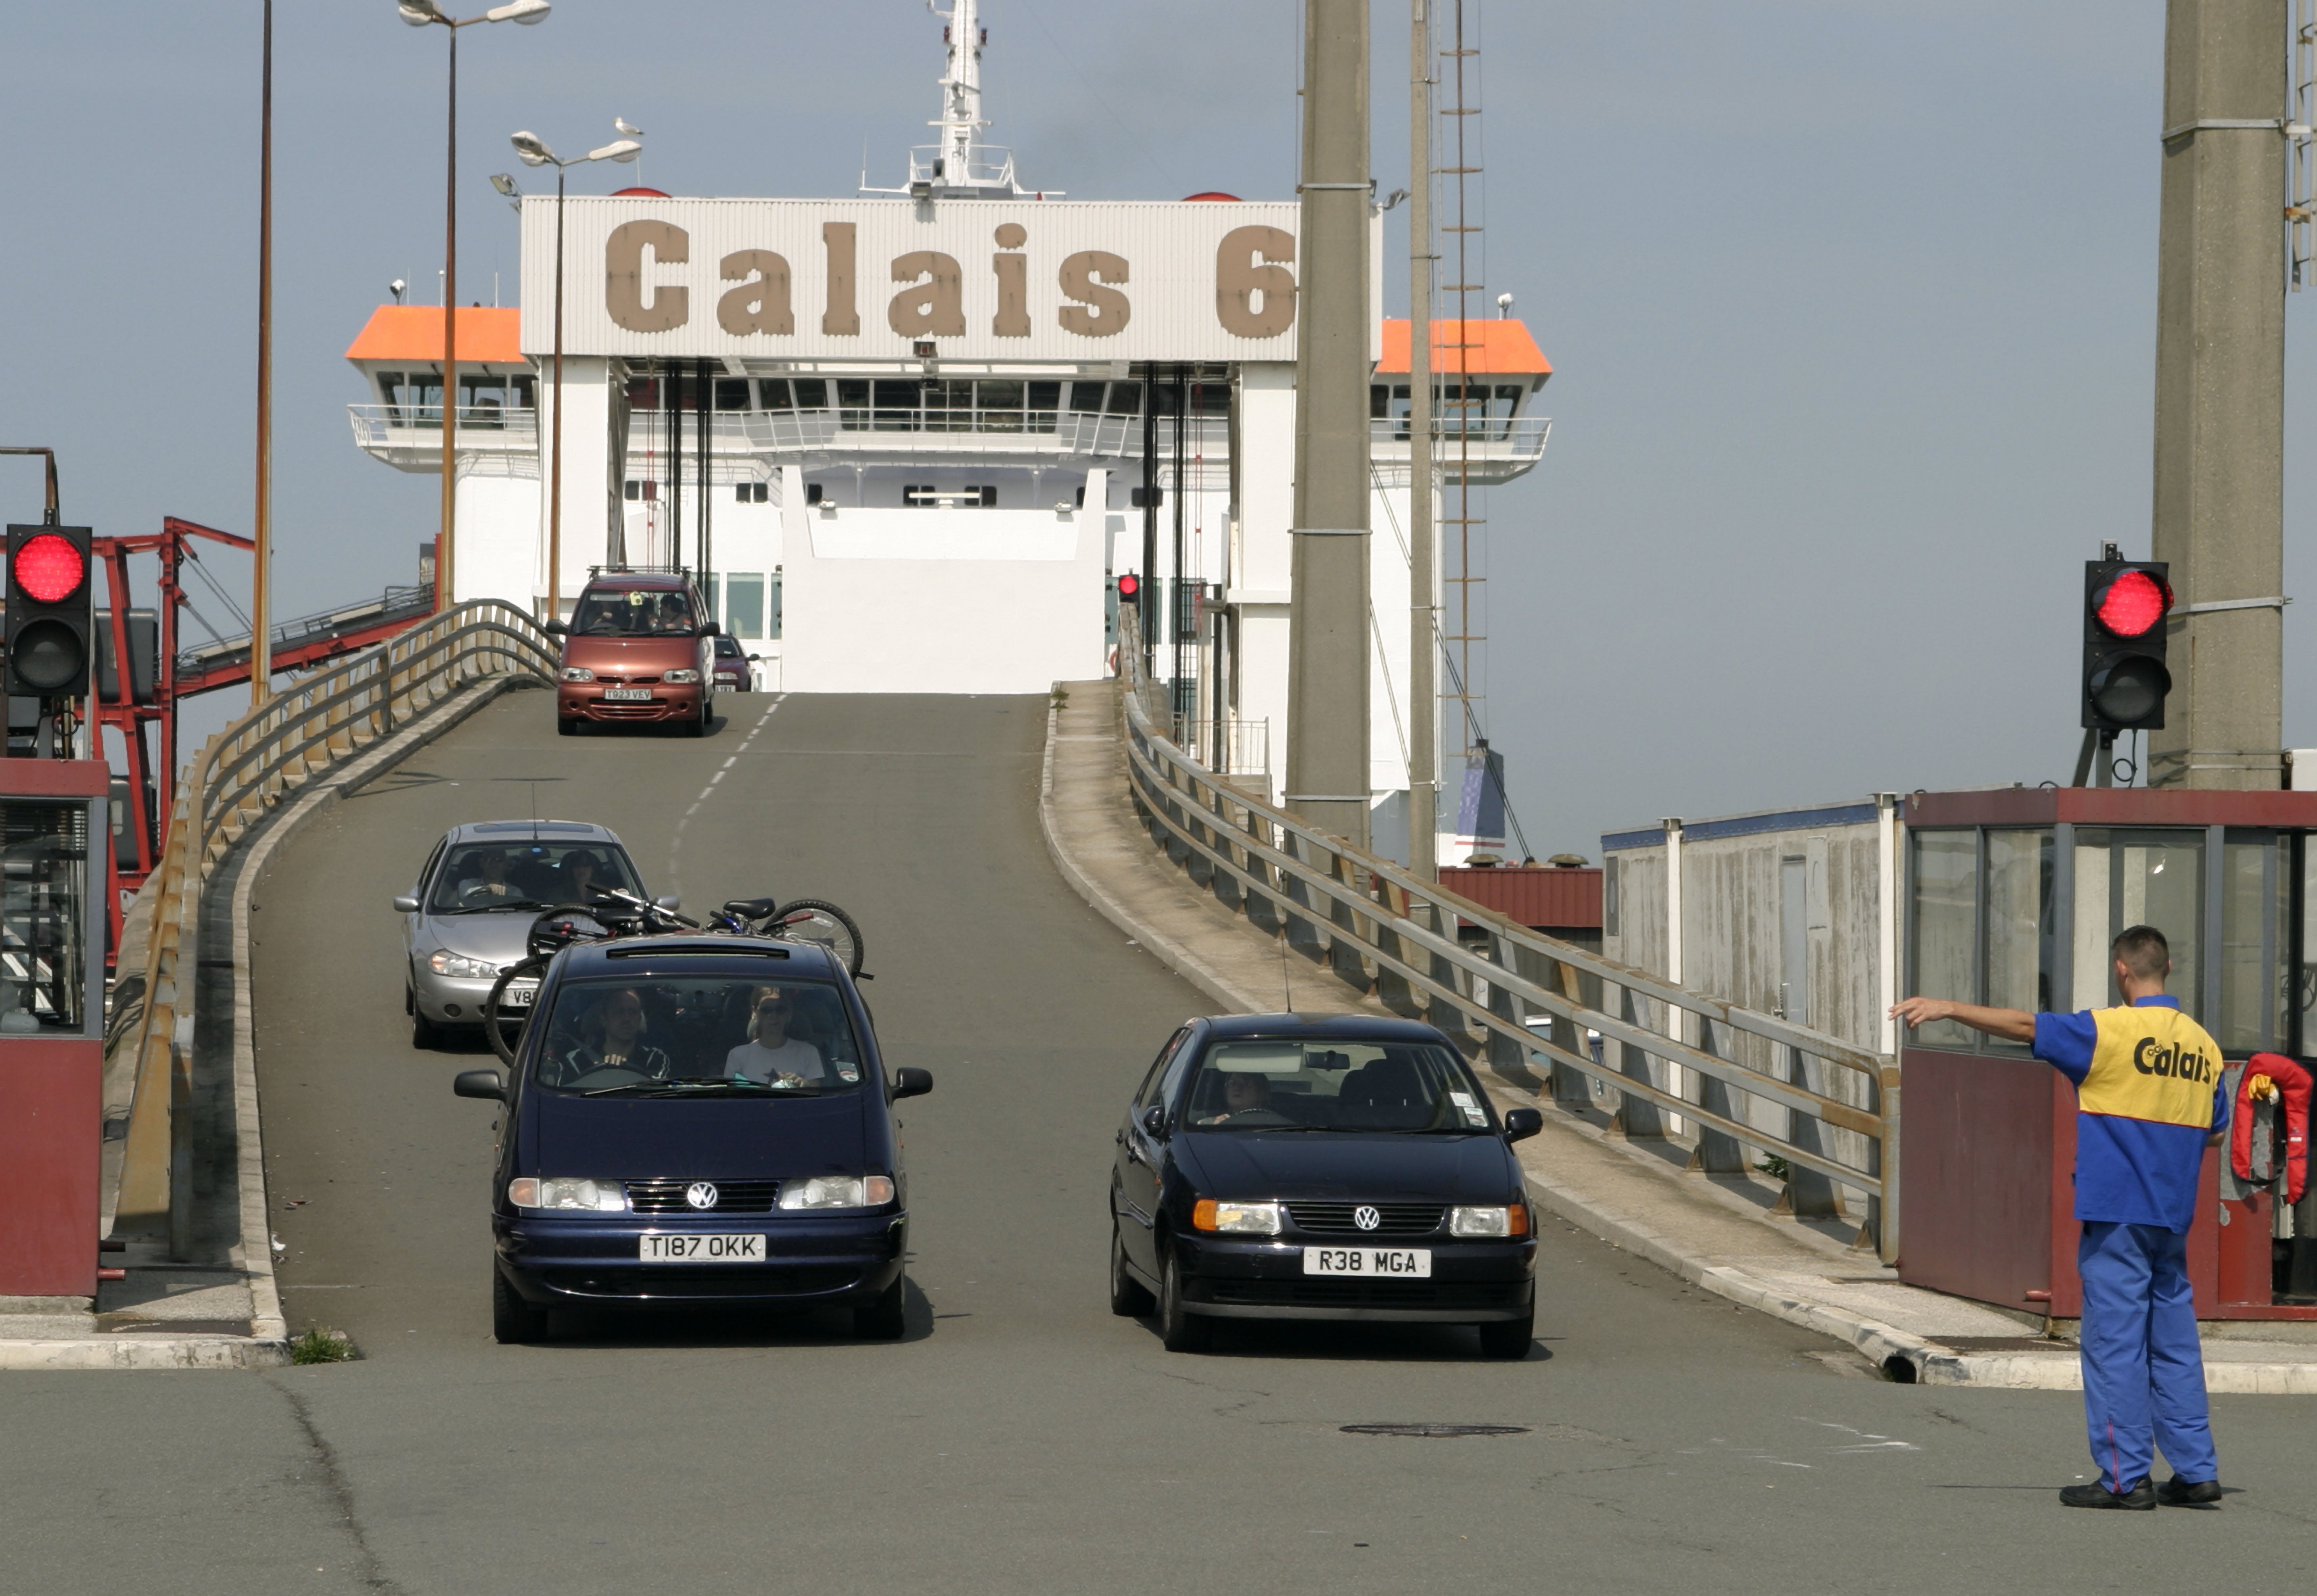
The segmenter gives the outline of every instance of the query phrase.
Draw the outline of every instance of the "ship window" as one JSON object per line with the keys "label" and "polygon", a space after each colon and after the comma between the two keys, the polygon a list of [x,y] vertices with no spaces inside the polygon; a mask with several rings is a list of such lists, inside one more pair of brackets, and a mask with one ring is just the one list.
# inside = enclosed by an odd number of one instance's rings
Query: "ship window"
{"label": "ship window", "polygon": [[902,491],[902,504],[904,507],[935,507],[937,503],[933,496],[937,490],[934,485],[905,485]]}
{"label": "ship window", "polygon": [[714,380],[713,403],[716,410],[744,411],[749,409],[749,381],[744,378],[720,378]]}
{"label": "ship window", "polygon": [[635,479],[627,479],[623,485],[623,498],[630,502],[637,502],[640,497],[641,483]]}
{"label": "ship window", "polygon": [[794,380],[795,403],[799,409],[825,409],[828,405],[827,379],[799,379]]}
{"label": "ship window", "polygon": [[1391,391],[1385,385],[1372,385],[1370,388],[1370,412],[1372,419],[1385,419],[1389,411]]}
{"label": "ship window", "polygon": [[758,380],[759,403],[762,409],[768,412],[785,412],[792,408],[790,386],[787,379],[765,379]]}
{"label": "ship window", "polygon": [[736,501],[744,504],[764,504],[769,501],[769,482],[742,482],[736,484]]}
{"label": "ship window", "polygon": [[1027,384],[1027,408],[1033,412],[1052,412],[1060,409],[1061,385],[1059,381],[1033,381]]}
{"label": "ship window", "polygon": [[1100,382],[1078,381],[1070,386],[1070,407],[1073,412],[1082,414],[1097,414],[1101,413],[1105,385]]}
{"label": "ship window", "polygon": [[981,381],[976,385],[976,404],[978,408],[986,411],[1019,411],[1023,406],[1024,385],[1018,381]]}
{"label": "ship window", "polygon": [[1111,384],[1105,410],[1108,415],[1140,415],[1141,410],[1141,384],[1123,382]]}
{"label": "ship window", "polygon": [[631,502],[657,503],[658,497],[658,484],[654,480],[628,479],[623,486],[623,497]]}
{"label": "ship window", "polygon": [[731,573],[725,577],[727,629],[734,638],[754,640],[763,638],[765,575],[757,573]]}
{"label": "ship window", "polygon": [[806,503],[810,505],[817,505],[823,502],[825,495],[825,485],[819,483],[810,483],[806,486]]}
{"label": "ship window", "polygon": [[997,488],[994,485],[978,486],[968,486],[963,491],[969,497],[963,501],[963,504],[993,509],[997,504]]}

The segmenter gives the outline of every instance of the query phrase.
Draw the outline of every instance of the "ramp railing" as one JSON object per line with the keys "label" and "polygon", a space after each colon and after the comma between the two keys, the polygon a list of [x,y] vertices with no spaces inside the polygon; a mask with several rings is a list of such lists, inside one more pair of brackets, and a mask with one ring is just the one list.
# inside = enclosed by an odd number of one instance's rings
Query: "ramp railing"
{"label": "ramp railing", "polygon": [[[1634,1140],[1694,1139],[1687,1167],[1704,1174],[1745,1174],[1750,1151],[1785,1181],[1777,1211],[1823,1220],[1842,1217],[1837,1187],[1859,1194],[1865,1213],[1853,1244],[1894,1261],[1899,1240],[1899,1076],[1895,1060],[1801,1025],[1707,995],[1526,928],[1308,823],[1195,761],[1176,742],[1164,690],[1143,674],[1134,611],[1121,611],[1126,750],[1132,798],[1156,843],[1225,906],[1396,1012],[1434,1023],[1514,1083],[1544,1090],[1572,1111],[1592,1107],[1597,1083],[1615,1105],[1610,1131]],[[1541,1055],[1550,1074],[1529,1068]]]}
{"label": "ramp railing", "polygon": [[149,906],[137,1071],[114,1225],[117,1233],[167,1233],[173,1255],[183,1257],[190,1244],[192,1173],[197,1154],[192,1074],[201,898],[204,884],[233,846],[272,809],[460,691],[493,679],[554,680],[559,651],[526,612],[501,601],[476,601],[446,611],[376,647],[342,659],[283,690],[205,744],[187,767],[175,794],[160,862],[144,889]]}

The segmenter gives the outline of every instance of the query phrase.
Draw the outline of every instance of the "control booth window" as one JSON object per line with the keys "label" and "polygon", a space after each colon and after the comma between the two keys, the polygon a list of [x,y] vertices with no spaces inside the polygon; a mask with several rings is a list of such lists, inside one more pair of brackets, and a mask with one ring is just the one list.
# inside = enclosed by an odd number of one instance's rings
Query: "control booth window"
{"label": "control booth window", "polygon": [[725,578],[725,624],[729,632],[736,638],[755,640],[764,638],[765,596],[765,578],[762,573],[729,573]]}
{"label": "control booth window", "polygon": [[90,842],[86,803],[43,798],[0,798],[0,1036],[82,1034],[89,1029],[86,1003],[89,972],[86,960]]}

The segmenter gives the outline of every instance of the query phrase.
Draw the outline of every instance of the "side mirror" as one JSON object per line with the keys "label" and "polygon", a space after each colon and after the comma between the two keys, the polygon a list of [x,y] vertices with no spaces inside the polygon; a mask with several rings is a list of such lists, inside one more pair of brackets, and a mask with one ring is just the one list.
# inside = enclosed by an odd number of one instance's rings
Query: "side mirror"
{"label": "side mirror", "polygon": [[932,1074],[926,1069],[915,1067],[900,1067],[894,1072],[888,1101],[926,1094],[932,1091],[934,1083]]}
{"label": "side mirror", "polygon": [[1504,1135],[1507,1144],[1540,1135],[1544,1122],[1540,1110],[1524,1107],[1507,1110],[1504,1115]]}
{"label": "side mirror", "polygon": [[411,895],[398,895],[391,900],[394,912],[405,914],[419,913],[421,905],[418,898]]}
{"label": "side mirror", "polygon": [[1155,1138],[1164,1137],[1167,1117],[1166,1108],[1162,1105],[1154,1105],[1143,1111],[1140,1123],[1146,1133]]}
{"label": "side mirror", "polygon": [[550,636],[562,637],[568,635],[568,628],[562,620],[551,619],[542,623],[542,630]]}
{"label": "side mirror", "polygon": [[717,622],[711,620],[702,624],[698,635],[703,638],[711,638],[720,634],[720,629]]}
{"label": "side mirror", "polygon": [[507,1098],[507,1087],[505,1080],[496,1069],[478,1069],[461,1072],[454,1076],[452,1083],[454,1094],[461,1097],[484,1099],[505,1102]]}
{"label": "side mirror", "polygon": [[665,895],[655,898],[654,903],[656,907],[661,910],[672,913],[678,911],[682,905],[682,900],[679,895]]}

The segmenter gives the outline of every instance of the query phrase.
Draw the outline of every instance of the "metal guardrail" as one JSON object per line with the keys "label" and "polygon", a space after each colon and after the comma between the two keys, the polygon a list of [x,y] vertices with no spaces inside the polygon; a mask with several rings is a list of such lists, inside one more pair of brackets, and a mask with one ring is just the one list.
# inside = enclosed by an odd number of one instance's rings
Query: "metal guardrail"
{"label": "metal guardrail", "polygon": [[[1863,1194],[1865,1216],[1856,1242],[1890,1262],[1898,1256],[1900,1087],[1896,1062],[1821,1032],[1706,995],[1526,928],[1306,823],[1194,761],[1163,729],[1174,725],[1162,687],[1144,677],[1132,611],[1120,617],[1131,794],[1156,843],[1225,905],[1395,1012],[1437,1025],[1520,1085],[1548,1085],[1556,1103],[1589,1106],[1597,1082],[1618,1102],[1612,1128],[1633,1139],[1667,1137],[1670,1115],[1695,1128],[1689,1168],[1706,1174],[1745,1172],[1749,1149],[1784,1162],[1785,1186],[1779,1210],[1805,1217],[1837,1217],[1836,1186]],[[1551,1062],[1549,1083],[1526,1067],[1539,1053]],[[1554,1020],[1549,1039],[1527,1023],[1541,1014]],[[1580,1039],[1597,1032],[1604,1053],[1597,1058]],[[1763,1118],[1783,1119],[1783,1134],[1763,1126]]]}
{"label": "metal guardrail", "polygon": [[526,612],[500,601],[478,601],[444,612],[385,644],[333,664],[266,702],[206,743],[187,767],[175,796],[161,859],[145,890],[151,899],[136,1079],[116,1211],[116,1229],[167,1229],[173,1254],[183,1256],[187,1244],[196,1117],[192,1111],[197,954],[202,885],[231,848],[270,810],[451,696],[488,678],[515,676],[553,682],[559,651]]}

